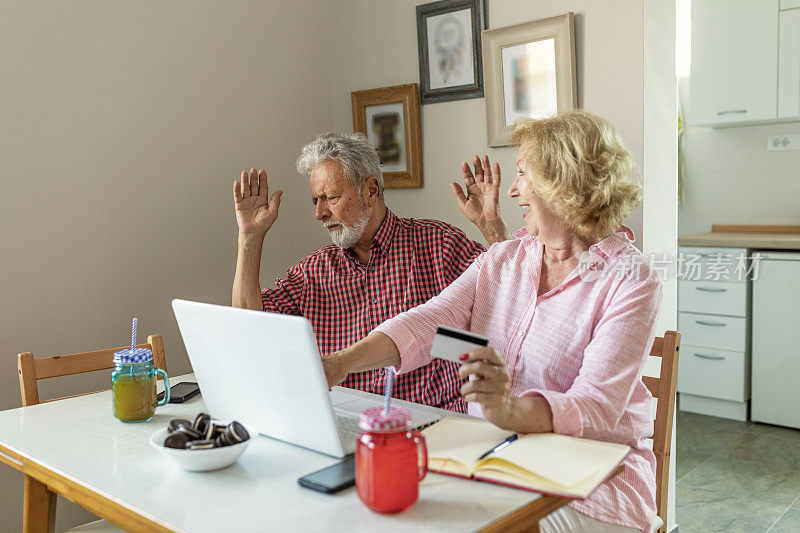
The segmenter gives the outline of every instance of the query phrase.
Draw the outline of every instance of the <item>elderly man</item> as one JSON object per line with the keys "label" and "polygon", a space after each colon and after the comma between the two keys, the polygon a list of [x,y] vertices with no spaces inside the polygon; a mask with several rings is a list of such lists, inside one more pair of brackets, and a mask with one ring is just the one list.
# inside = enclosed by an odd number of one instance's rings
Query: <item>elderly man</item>
{"label": "elderly man", "polygon": [[[282,190],[269,197],[266,171],[244,171],[233,187],[235,211],[239,229],[237,263],[232,295],[232,306],[303,316],[311,321],[321,354],[328,354],[347,347],[365,336],[385,320],[426,301],[436,295],[458,277],[485,248],[470,239],[460,230],[441,221],[399,218],[384,204],[382,175],[378,155],[362,134],[328,134],[320,136],[304,147],[297,161],[298,172],[309,176],[309,184],[316,217],[328,231],[333,243],[317,250],[289,269],[285,278],[276,280],[275,288],[260,289],[259,270],[264,237],[277,218]],[[395,384],[395,396],[401,399],[464,412],[467,406],[461,397],[456,363],[436,359],[429,364],[401,377]],[[460,207],[489,236],[498,235],[498,241],[505,234],[491,217],[496,211],[496,190],[490,177],[484,185],[478,159],[474,178],[466,165],[465,179],[470,197],[456,194]],[[383,369],[350,374],[341,385],[375,393],[383,393],[385,378]]]}

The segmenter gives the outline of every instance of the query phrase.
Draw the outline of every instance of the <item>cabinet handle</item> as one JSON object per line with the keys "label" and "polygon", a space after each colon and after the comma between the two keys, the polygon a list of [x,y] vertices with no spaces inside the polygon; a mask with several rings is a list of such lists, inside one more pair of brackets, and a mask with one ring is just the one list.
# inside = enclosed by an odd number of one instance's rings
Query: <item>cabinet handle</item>
{"label": "cabinet handle", "polygon": [[727,358],[723,356],[714,356],[696,353],[693,355],[699,358],[710,360],[723,360]]}
{"label": "cabinet handle", "polygon": [[708,292],[714,292],[716,293],[727,292],[728,289],[724,288],[720,288],[700,287],[695,287],[697,291]]}
{"label": "cabinet handle", "polygon": [[728,324],[716,322],[711,322],[699,320],[694,321],[700,325],[706,326],[719,327],[723,327],[727,325]]}
{"label": "cabinet handle", "polygon": [[744,109],[740,109],[738,110],[731,110],[721,111],[716,114],[720,115],[733,114],[738,114],[745,113],[748,111]]}
{"label": "cabinet handle", "polygon": [[729,254],[715,253],[699,253],[697,254],[693,254],[698,256],[699,257],[711,257],[715,258],[719,257],[721,259],[729,259],[733,257],[733,256]]}

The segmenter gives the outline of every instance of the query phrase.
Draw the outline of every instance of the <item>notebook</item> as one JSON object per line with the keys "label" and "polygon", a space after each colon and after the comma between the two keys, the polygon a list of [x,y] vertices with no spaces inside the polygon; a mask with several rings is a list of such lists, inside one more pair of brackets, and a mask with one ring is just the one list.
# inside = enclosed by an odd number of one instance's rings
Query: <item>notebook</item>
{"label": "notebook", "polygon": [[447,417],[423,431],[428,449],[428,467],[430,471],[525,489],[538,492],[573,498],[585,498],[617,469],[630,450],[629,446],[547,433],[521,435],[509,445],[479,461],[478,457],[503,441],[513,432],[501,429],[486,421],[452,418]]}

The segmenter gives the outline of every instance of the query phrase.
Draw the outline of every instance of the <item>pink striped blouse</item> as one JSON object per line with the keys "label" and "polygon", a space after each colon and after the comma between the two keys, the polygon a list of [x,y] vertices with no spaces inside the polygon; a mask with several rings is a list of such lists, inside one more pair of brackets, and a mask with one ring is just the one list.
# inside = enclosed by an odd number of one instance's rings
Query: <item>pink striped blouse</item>
{"label": "pink striped blouse", "polygon": [[[495,244],[479,257],[464,273],[436,297],[381,324],[375,329],[391,337],[401,352],[401,374],[428,363],[436,325],[440,324],[465,329],[488,336],[491,346],[499,351],[511,371],[511,396],[537,396],[545,398],[552,410],[554,433],[626,444],[633,448],[624,461],[625,471],[600,486],[588,498],[571,502],[572,508],[598,520],[648,531],[656,515],[655,496],[655,457],[646,437],[652,436],[651,396],[640,377],[655,335],[655,323],[661,300],[661,283],[636,248],[629,228],[624,228],[591,247],[589,253],[559,286],[537,297],[544,245],[523,229],[515,234],[516,239]],[[470,403],[468,412],[481,417],[479,405]]]}

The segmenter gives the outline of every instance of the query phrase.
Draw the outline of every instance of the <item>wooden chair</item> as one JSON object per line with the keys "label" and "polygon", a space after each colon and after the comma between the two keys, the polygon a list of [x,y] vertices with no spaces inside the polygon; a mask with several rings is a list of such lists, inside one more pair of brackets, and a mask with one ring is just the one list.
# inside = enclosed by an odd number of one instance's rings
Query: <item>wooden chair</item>
{"label": "wooden chair", "polygon": [[[41,379],[45,379],[114,368],[113,353],[127,347],[120,347],[97,351],[35,359],[30,351],[18,354],[18,369],[21,397],[23,407],[42,403],[39,398],[37,381]],[[167,370],[162,337],[158,335],[150,335],[146,344],[137,345],[137,347],[151,349],[153,353],[154,366]],[[94,391],[45,401],[46,402],[98,392]]]}
{"label": "wooden chair", "polygon": [[661,357],[660,374],[658,378],[645,376],[642,379],[652,396],[658,400],[653,435],[653,450],[657,460],[656,479],[656,499],[658,515],[663,523],[657,533],[664,533],[666,529],[666,519],[670,457],[673,423],[673,415],[675,406],[677,373],[681,334],[676,331],[666,331],[664,337],[656,337],[650,352],[651,356]]}
{"label": "wooden chair", "polygon": [[[114,352],[127,347],[121,347],[96,351],[35,359],[30,351],[18,354],[18,370],[22,407],[31,406],[41,403],[38,390],[38,380],[64,376],[114,368],[113,357]],[[31,476],[26,475],[24,487],[23,524],[25,531],[53,531],[55,522],[56,494],[48,490],[47,486]],[[149,335],[146,343],[136,347],[152,349],[154,366],[167,370],[162,337],[158,335]],[[93,393],[89,392],[45,401],[46,402]],[[103,526],[103,521],[91,523],[100,529],[94,529],[99,532]]]}

